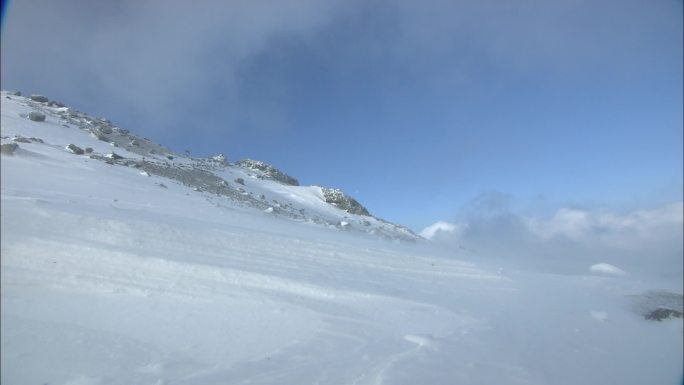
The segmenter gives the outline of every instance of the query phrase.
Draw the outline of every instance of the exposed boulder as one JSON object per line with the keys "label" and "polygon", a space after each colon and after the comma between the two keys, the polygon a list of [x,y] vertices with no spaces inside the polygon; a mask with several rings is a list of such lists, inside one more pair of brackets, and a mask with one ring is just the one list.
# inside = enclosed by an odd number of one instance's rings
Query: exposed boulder
{"label": "exposed boulder", "polygon": [[237,162],[238,165],[245,168],[261,172],[264,178],[274,180],[282,183],[288,185],[299,186],[299,182],[294,178],[279,170],[274,167],[263,162],[249,159],[244,159]]}
{"label": "exposed boulder", "polygon": [[33,121],[40,122],[45,121],[46,117],[44,114],[36,111],[33,111],[28,114],[28,118]]}
{"label": "exposed boulder", "polygon": [[15,96],[22,96],[22,93],[20,91],[16,91],[12,94]]}
{"label": "exposed boulder", "polygon": [[15,143],[5,143],[7,144],[2,144],[0,148],[0,152],[5,155],[12,155],[19,147],[19,145]]}
{"label": "exposed boulder", "polygon": [[244,186],[245,184],[244,179],[242,178],[237,178],[236,177],[235,182]]}
{"label": "exposed boulder", "polygon": [[82,155],[84,154],[84,150],[77,146],[73,144],[70,144],[66,146],[65,149],[70,152],[77,155]]}
{"label": "exposed boulder", "polygon": [[29,98],[33,101],[44,103],[46,103],[50,100],[48,98],[42,95],[36,94],[32,94]]}
{"label": "exposed boulder", "polygon": [[116,160],[123,159],[123,157],[113,152],[109,153],[111,154],[105,155],[105,158],[112,159],[112,160]]}
{"label": "exposed boulder", "polygon": [[90,147],[86,147],[84,150],[84,151],[86,154],[90,154],[93,153],[94,150],[92,150],[94,149]]}
{"label": "exposed boulder", "polygon": [[335,206],[352,214],[370,216],[370,214],[368,210],[352,197],[348,196],[338,189],[321,188],[324,198],[326,202]]}

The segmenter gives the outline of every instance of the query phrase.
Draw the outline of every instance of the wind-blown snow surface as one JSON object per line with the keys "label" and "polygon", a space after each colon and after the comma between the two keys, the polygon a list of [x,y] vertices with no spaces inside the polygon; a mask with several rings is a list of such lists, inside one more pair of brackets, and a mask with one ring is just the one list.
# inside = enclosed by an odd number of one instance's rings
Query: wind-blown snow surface
{"label": "wind-blown snow surface", "polygon": [[470,255],[458,255],[420,242],[411,244],[383,241],[365,234],[346,232],[278,218],[256,209],[216,202],[190,188],[135,170],[68,153],[63,146],[76,140],[72,131],[50,122],[31,122],[18,116],[3,94],[1,134],[41,137],[46,143],[22,143],[14,155],[2,155],[1,330],[2,334],[1,379],[2,384],[594,384],[674,384],[680,379],[682,367],[682,319],[648,322],[635,309],[631,296],[650,290],[681,288],[681,282],[646,282],[633,273],[626,277],[543,274],[479,262]]}

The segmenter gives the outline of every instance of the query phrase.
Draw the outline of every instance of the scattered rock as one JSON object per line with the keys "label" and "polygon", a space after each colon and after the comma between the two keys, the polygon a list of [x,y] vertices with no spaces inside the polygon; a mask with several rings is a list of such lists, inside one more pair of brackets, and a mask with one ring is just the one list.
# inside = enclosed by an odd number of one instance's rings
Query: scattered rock
{"label": "scattered rock", "polygon": [[236,177],[235,182],[244,186],[245,184],[244,179],[242,178],[237,178]]}
{"label": "scattered rock", "polygon": [[12,155],[19,147],[19,145],[15,143],[5,143],[7,144],[2,144],[0,150],[1,153],[7,155]]}
{"label": "scattered rock", "polygon": [[42,95],[36,94],[34,94],[30,96],[30,99],[34,101],[43,103],[47,103],[49,100],[48,98]]}
{"label": "scattered rock", "polygon": [[35,142],[40,143],[44,143],[44,141],[42,139],[33,137],[30,137],[29,140]]}
{"label": "scattered rock", "polygon": [[19,136],[18,136],[11,139],[15,142],[24,143],[31,143],[31,140],[27,138]]}
{"label": "scattered rock", "polygon": [[89,147],[86,147],[84,150],[84,151],[86,154],[90,154],[93,153],[93,148]]}
{"label": "scattered rock", "polygon": [[109,159],[116,160],[123,159],[123,157],[113,152],[112,152],[109,154],[104,156]]}
{"label": "scattered rock", "polygon": [[164,188],[168,188],[165,184],[161,183],[158,183],[158,186]]}
{"label": "scattered rock", "polygon": [[65,107],[65,104],[61,102],[57,101],[49,101],[48,104],[48,106],[55,107]]}
{"label": "scattered rock", "polygon": [[175,158],[171,155],[166,155],[166,157],[168,160],[172,160]]}
{"label": "scattered rock", "polygon": [[45,121],[46,117],[45,115],[41,113],[36,111],[33,111],[28,114],[28,118],[33,121],[40,122]]}
{"label": "scattered rock", "polygon": [[73,144],[69,144],[64,148],[68,151],[77,155],[82,155],[84,154],[84,150],[77,146]]}
{"label": "scattered rock", "polygon": [[133,139],[130,143],[130,145],[134,146],[138,146],[140,145],[139,141],[134,139],[134,141]]}

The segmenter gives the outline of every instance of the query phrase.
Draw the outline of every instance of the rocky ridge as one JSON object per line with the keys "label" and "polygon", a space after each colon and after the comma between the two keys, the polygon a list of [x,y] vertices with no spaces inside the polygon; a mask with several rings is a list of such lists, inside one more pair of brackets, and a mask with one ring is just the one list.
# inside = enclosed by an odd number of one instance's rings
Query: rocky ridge
{"label": "rocky ridge", "polygon": [[[394,240],[413,241],[422,239],[406,227],[396,225],[375,217],[360,203],[340,190],[313,186],[300,186],[298,180],[273,166],[261,161],[246,159],[231,164],[222,153],[208,158],[195,158],[187,154],[178,153],[146,138],[140,137],[104,118],[94,117],[41,95],[33,95],[27,98],[13,93],[3,92],[2,97],[19,103],[30,108],[32,112],[20,117],[32,120],[37,124],[56,123],[64,127],[81,130],[94,139],[108,143],[111,151],[106,152],[94,150],[85,143],[69,143],[61,147],[75,156],[84,156],[113,165],[139,169],[143,175],[154,176],[166,181],[154,183],[160,187],[166,187],[166,183],[177,183],[187,186],[197,193],[204,194],[208,200],[220,206],[231,204],[257,209],[269,214],[301,222],[308,222],[327,227],[367,233]],[[57,145],[38,138],[25,138],[16,135],[12,138],[3,136],[3,155],[16,156],[19,143],[29,143],[33,145]],[[300,192],[305,193],[318,192],[318,198],[329,205],[332,210],[321,211],[302,198],[292,199]],[[31,118],[31,114],[44,116],[46,118],[37,120]],[[278,185],[291,189],[284,195]]]}

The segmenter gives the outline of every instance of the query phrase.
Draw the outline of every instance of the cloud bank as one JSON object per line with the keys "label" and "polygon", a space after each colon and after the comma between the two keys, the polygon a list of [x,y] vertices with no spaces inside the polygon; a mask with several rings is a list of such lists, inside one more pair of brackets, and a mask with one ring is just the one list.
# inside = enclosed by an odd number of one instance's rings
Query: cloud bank
{"label": "cloud bank", "polygon": [[80,106],[92,110],[103,110],[103,106],[116,106],[117,112],[138,127],[172,127],[184,134],[197,131],[198,127],[176,126],[181,111],[190,116],[194,112],[207,114],[201,124],[222,125],[204,106],[211,104],[211,109],[221,105],[223,127],[227,127],[226,116],[234,115],[239,91],[237,80],[241,66],[256,54],[264,51],[275,37],[308,34],[327,21],[333,10],[334,1],[303,0],[291,2],[275,1],[229,1],[207,0],[194,3],[156,0],[148,1],[125,0],[113,2],[98,2],[79,0],[52,1],[48,0],[23,0],[10,3],[3,33],[2,83],[29,84],[37,89],[24,91],[43,92],[49,95],[71,95],[79,101],[90,98],[90,106]]}
{"label": "cloud bank", "polygon": [[[290,43],[308,53],[304,56],[331,71],[338,67],[341,84],[365,75],[387,79],[387,84],[419,85],[444,90],[483,86],[468,84],[481,76],[484,67],[534,73],[545,71],[582,74],[587,68],[602,68],[606,75],[624,70],[627,66],[650,66],[647,58],[634,57],[634,53],[651,46],[647,27],[670,19],[662,16],[680,11],[676,2],[644,8],[638,0],[593,2],[588,13],[585,2],[570,0],[543,3],[528,1],[511,4],[497,0],[462,2],[435,0],[420,2],[405,0],[398,1],[268,0],[206,0],[198,2],[121,0],[113,2],[78,0],[23,0],[10,3],[2,35],[2,83],[33,87],[25,92],[37,91],[72,99],[83,109],[122,119],[129,127],[147,133],[181,138],[190,133],[203,138],[206,145],[215,142],[215,133],[234,130],[275,129],[287,126],[290,94],[302,82],[271,70],[260,73],[254,61],[262,55],[288,66]],[[629,21],[637,20],[642,28],[633,28]],[[256,80],[244,74],[257,71]],[[201,114],[201,122],[190,119]]]}
{"label": "cloud bank", "polygon": [[480,208],[469,211],[462,223],[439,222],[426,228],[423,233],[435,242],[470,250],[484,258],[494,258],[520,262],[543,269],[576,273],[586,273],[589,266],[604,263],[617,266],[631,274],[647,274],[681,279],[682,273],[684,217],[684,203],[678,202],[658,208],[620,213],[597,209],[561,208],[549,217],[538,217],[515,214],[507,209],[493,211]]}

